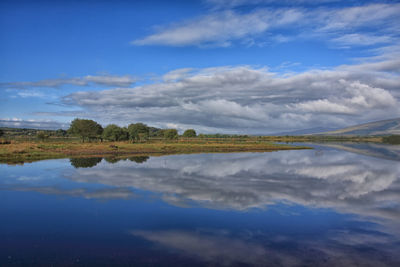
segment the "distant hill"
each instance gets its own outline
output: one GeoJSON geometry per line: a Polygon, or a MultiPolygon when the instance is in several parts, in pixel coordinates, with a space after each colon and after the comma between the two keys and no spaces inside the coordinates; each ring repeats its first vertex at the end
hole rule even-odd
{"type": "MultiPolygon", "coordinates": [[[[310,128],[297,130],[293,131],[282,132],[270,134],[270,135],[275,136],[286,136],[286,135],[290,136],[307,135],[319,133],[324,132],[336,130],[333,128],[315,127],[314,128],[310,128]]],[[[260,135],[262,135],[261,133],[260,135]]]]}
{"type": "Polygon", "coordinates": [[[392,134],[400,135],[400,118],[395,118],[397,119],[392,119],[373,122],[357,125],[337,130],[318,133],[315,135],[394,135],[392,134]]]}

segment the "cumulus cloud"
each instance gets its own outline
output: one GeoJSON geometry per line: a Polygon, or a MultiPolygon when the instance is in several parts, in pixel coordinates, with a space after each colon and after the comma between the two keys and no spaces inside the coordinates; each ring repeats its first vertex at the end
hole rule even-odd
{"type": "Polygon", "coordinates": [[[224,67],[200,69],[180,69],[170,72],[163,76],[164,81],[158,83],[128,88],[119,88],[94,92],[83,91],[70,94],[62,99],[63,104],[83,108],[87,115],[102,121],[126,124],[136,120],[162,127],[173,124],[180,128],[195,128],[200,131],[209,132],[221,132],[266,134],[281,131],[310,128],[316,125],[329,128],[346,126],[363,122],[387,118],[388,114],[392,117],[400,116],[399,100],[400,94],[399,70],[400,60],[396,58],[388,58],[377,61],[370,61],[352,65],[344,65],[325,70],[316,69],[298,73],[279,74],[264,68],[257,68],[250,66],[224,67]]]}
{"type": "Polygon", "coordinates": [[[65,123],[63,123],[51,120],[38,120],[30,119],[26,120],[18,118],[0,118],[0,127],[4,127],[23,128],[44,129],[58,129],[62,128],[65,129],[69,127],[69,124],[65,123]]]}
{"type": "Polygon", "coordinates": [[[136,78],[129,75],[120,76],[108,75],[89,75],[84,77],[74,78],[63,78],[42,80],[33,82],[14,82],[0,83],[0,87],[7,88],[18,89],[22,89],[44,87],[57,88],[64,85],[87,86],[91,84],[98,85],[114,87],[128,87],[132,85],[136,82],[136,78]]]}
{"type": "MultiPolygon", "coordinates": [[[[331,41],[335,44],[340,44],[339,48],[354,45],[370,45],[386,43],[395,43],[399,36],[396,26],[399,22],[397,15],[400,11],[400,4],[370,4],[357,6],[334,8],[317,8],[306,10],[299,7],[283,7],[257,8],[245,13],[230,9],[213,12],[207,15],[161,27],[153,33],[143,38],[132,41],[132,45],[157,45],[180,46],[198,46],[202,47],[217,46],[225,47],[231,45],[235,41],[239,41],[243,44],[248,45],[265,43],[265,39],[272,41],[288,41],[301,38],[318,38],[331,41]],[[289,28],[292,32],[290,36],[285,36],[280,33],[289,28]]],[[[228,7],[240,6],[242,1],[229,1],[228,7]]]]}

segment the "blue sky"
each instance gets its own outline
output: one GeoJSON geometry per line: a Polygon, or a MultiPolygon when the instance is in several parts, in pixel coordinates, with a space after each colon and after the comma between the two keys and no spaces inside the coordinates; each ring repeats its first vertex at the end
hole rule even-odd
{"type": "Polygon", "coordinates": [[[67,128],[71,120],[76,117],[93,119],[103,124],[116,123],[122,126],[139,121],[158,127],[193,128],[200,132],[215,132],[264,134],[317,127],[334,128],[370,121],[391,118],[400,116],[400,42],[400,1],[348,1],[326,0],[322,1],[300,0],[273,1],[269,0],[208,0],[202,1],[147,1],[141,4],[134,1],[17,1],[1,1],[0,6],[0,87],[1,93],[0,126],[44,128],[67,128]]]}

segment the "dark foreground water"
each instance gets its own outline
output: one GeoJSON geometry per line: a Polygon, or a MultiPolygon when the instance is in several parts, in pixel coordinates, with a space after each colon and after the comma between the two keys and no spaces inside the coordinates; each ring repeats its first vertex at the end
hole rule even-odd
{"type": "Polygon", "coordinates": [[[312,150],[252,153],[179,155],[159,157],[135,157],[118,161],[111,158],[49,160],[17,166],[0,165],[0,266],[27,265],[72,265],[189,266],[357,266],[400,266],[400,176],[399,147],[356,145],[332,145],[328,147],[317,146],[312,150]]]}

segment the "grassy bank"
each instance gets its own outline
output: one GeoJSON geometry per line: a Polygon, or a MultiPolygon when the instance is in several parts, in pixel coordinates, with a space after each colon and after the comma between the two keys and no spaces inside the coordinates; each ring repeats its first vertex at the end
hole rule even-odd
{"type": "Polygon", "coordinates": [[[13,141],[9,144],[4,144],[0,145],[0,163],[16,163],[31,162],[37,160],[59,158],[97,156],[106,155],[125,155],[146,154],[150,155],[155,154],[170,154],[193,153],[211,153],[234,152],[262,152],[282,150],[301,149],[306,149],[307,147],[276,144],[265,142],[225,142],[221,143],[215,142],[209,142],[191,141],[187,140],[183,142],[158,142],[140,143],[118,142],[94,142],[90,143],[49,141],[45,142],[29,142],[13,141]]]}

